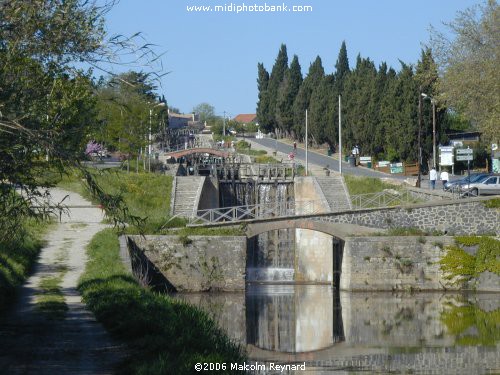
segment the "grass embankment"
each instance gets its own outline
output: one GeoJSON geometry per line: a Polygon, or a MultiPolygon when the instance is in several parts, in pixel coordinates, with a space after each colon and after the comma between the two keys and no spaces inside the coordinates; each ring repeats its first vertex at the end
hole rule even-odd
{"type": "Polygon", "coordinates": [[[25,281],[29,274],[43,245],[42,237],[50,225],[44,222],[36,222],[32,220],[26,220],[15,237],[0,239],[0,311],[7,307],[15,296],[17,288],[25,281]]]}
{"type": "MultiPolygon", "coordinates": [[[[156,294],[139,286],[135,280],[125,270],[119,256],[119,244],[114,230],[108,229],[97,234],[88,246],[89,261],[84,274],[79,283],[79,289],[87,305],[108,330],[116,337],[128,343],[132,349],[131,356],[123,365],[122,371],[127,373],[142,374],[194,374],[194,364],[204,362],[218,363],[242,362],[244,357],[239,346],[235,345],[217,326],[213,320],[204,312],[185,303],[177,301],[166,295],[156,294]]],[[[221,371],[216,374],[232,373],[221,371]]]]}
{"type": "MultiPolygon", "coordinates": [[[[168,222],[167,227],[185,226],[186,221],[181,219],[175,219],[169,222],[170,216],[170,205],[173,177],[151,173],[129,173],[115,169],[111,169],[104,171],[94,171],[92,174],[99,185],[107,194],[120,194],[131,215],[140,217],[145,219],[143,231],[149,234],[154,234],[159,233],[161,228],[168,222]]],[[[73,170],[59,180],[58,186],[65,189],[76,192],[98,204],[85,186],[78,171],[73,170]]],[[[126,230],[132,233],[138,232],[138,229],[131,226],[126,230]]]]}
{"type": "Polygon", "coordinates": [[[401,190],[401,187],[399,186],[387,183],[378,178],[368,177],[360,177],[348,175],[344,175],[344,179],[348,190],[350,195],[354,195],[376,193],[381,192],[386,189],[401,190]]]}
{"type": "Polygon", "coordinates": [[[237,152],[241,154],[249,155],[254,157],[255,163],[264,164],[269,164],[280,163],[277,159],[271,156],[267,155],[267,151],[263,150],[259,150],[251,149],[251,144],[243,140],[238,141],[235,146],[237,152]]]}

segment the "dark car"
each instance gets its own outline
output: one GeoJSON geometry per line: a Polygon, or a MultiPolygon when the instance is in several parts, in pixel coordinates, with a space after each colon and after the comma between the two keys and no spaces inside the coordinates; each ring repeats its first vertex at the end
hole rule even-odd
{"type": "MultiPolygon", "coordinates": [[[[469,177],[467,176],[463,178],[458,180],[456,180],[447,182],[444,186],[445,190],[453,190],[456,188],[462,187],[465,185],[469,184],[469,177]]],[[[470,183],[474,183],[479,182],[485,178],[489,176],[489,174],[487,173],[471,173],[470,176],[470,183]]]]}

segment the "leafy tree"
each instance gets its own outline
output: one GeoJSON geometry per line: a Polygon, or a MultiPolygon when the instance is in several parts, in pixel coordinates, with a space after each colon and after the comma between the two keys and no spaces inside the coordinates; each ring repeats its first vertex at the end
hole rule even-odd
{"type": "Polygon", "coordinates": [[[293,112],[293,105],[303,80],[300,66],[297,55],[294,55],[289,69],[286,71],[284,79],[279,89],[276,112],[276,117],[279,128],[285,135],[290,135],[293,128],[294,113],[293,112]]]}
{"type": "Polygon", "coordinates": [[[199,104],[193,108],[192,112],[199,115],[199,118],[201,122],[203,122],[208,121],[206,122],[212,121],[215,117],[215,110],[214,106],[213,106],[208,103],[201,103],[199,104]]]}
{"type": "Polygon", "coordinates": [[[500,45],[499,40],[500,8],[496,0],[488,0],[484,4],[471,7],[458,13],[454,20],[445,24],[447,31],[442,33],[432,28],[430,43],[433,53],[440,68],[442,77],[439,86],[446,104],[455,111],[466,116],[474,127],[483,132],[483,138],[489,142],[498,141],[499,134],[500,112],[498,106],[500,102],[500,70],[499,66],[500,45]]]}
{"type": "MultiPolygon", "coordinates": [[[[74,0],[60,1],[38,0],[28,1],[20,0],[0,1],[0,98],[0,239],[13,234],[23,216],[44,217],[53,209],[41,199],[45,194],[38,186],[48,186],[47,170],[55,168],[62,172],[67,165],[75,165],[83,154],[84,147],[94,132],[92,128],[96,123],[94,88],[91,78],[92,72],[74,68],[76,62],[84,62],[98,69],[105,62],[115,61],[120,51],[130,52],[134,39],[117,36],[107,39],[104,17],[113,4],[74,0]],[[22,195],[15,193],[14,185],[22,191],[22,195]]],[[[109,200],[104,203],[109,214],[111,208],[109,200]]],[[[149,50],[145,46],[141,52],[148,56],[149,50]]],[[[118,200],[114,200],[114,208],[119,207],[118,200]]]]}

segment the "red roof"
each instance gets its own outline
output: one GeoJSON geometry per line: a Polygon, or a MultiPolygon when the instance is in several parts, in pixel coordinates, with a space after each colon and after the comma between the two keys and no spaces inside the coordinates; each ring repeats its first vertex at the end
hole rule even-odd
{"type": "Polygon", "coordinates": [[[239,114],[233,119],[236,121],[240,123],[244,123],[245,124],[255,122],[257,116],[255,115],[257,114],[239,114]]]}

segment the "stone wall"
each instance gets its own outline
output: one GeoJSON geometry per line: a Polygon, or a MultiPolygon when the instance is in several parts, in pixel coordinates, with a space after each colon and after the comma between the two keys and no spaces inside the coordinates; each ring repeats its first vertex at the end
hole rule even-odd
{"type": "Polygon", "coordinates": [[[485,198],[474,198],[476,199],[460,202],[438,202],[401,207],[357,210],[353,212],[334,213],[316,217],[314,220],[338,223],[347,223],[379,228],[398,228],[407,227],[416,228],[426,231],[433,231],[437,230],[449,234],[465,235],[482,234],[500,234],[500,209],[485,208],[485,198]]]}
{"type": "Polygon", "coordinates": [[[169,285],[177,291],[190,291],[188,292],[213,290],[234,291],[245,289],[246,254],[246,237],[228,236],[195,236],[183,237],[170,235],[168,236],[128,236],[129,251],[142,253],[164,277],[169,285]]]}
{"type": "MultiPolygon", "coordinates": [[[[464,287],[450,285],[441,270],[438,262],[446,255],[446,246],[454,243],[454,238],[446,236],[405,237],[378,237],[354,237],[346,239],[344,247],[340,280],[340,289],[348,291],[370,291],[449,290],[459,290],[464,287]]],[[[474,280],[465,287],[479,291],[500,292],[500,277],[487,271],[479,276],[478,280],[474,280]]]]}
{"type": "Polygon", "coordinates": [[[199,203],[197,209],[200,210],[216,208],[220,208],[219,201],[219,193],[218,180],[215,178],[207,177],[204,182],[199,200],[199,203]]]}

